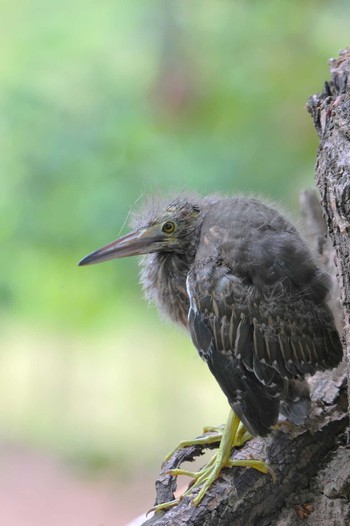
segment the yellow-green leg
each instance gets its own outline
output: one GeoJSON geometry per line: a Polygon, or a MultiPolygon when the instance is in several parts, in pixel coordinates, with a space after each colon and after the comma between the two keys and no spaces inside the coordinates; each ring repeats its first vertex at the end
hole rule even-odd
{"type": "MultiPolygon", "coordinates": [[[[198,438],[186,441],[181,441],[178,446],[165,457],[164,461],[168,460],[174,455],[177,450],[187,447],[198,445],[209,445],[218,442],[220,442],[222,437],[222,433],[218,432],[218,433],[200,438],[198,438]]],[[[211,430],[214,431],[214,428],[211,430]]]]}
{"type": "Polygon", "coordinates": [[[193,504],[198,505],[209,488],[212,484],[219,476],[222,469],[226,467],[240,466],[241,467],[251,467],[263,473],[269,473],[274,477],[273,471],[265,462],[257,460],[231,460],[230,456],[233,447],[239,447],[252,438],[235,413],[231,409],[223,432],[209,436],[204,443],[205,438],[197,439],[193,441],[184,442],[180,443],[187,446],[189,445],[211,443],[220,440],[220,445],[217,452],[208,463],[198,473],[180,469],[169,470],[168,473],[174,476],[183,475],[189,476],[195,479],[194,484],[178,499],[158,505],[153,509],[156,511],[167,509],[176,505],[183,498],[192,494],[194,489],[202,486],[199,492],[193,499],[193,504]]]}

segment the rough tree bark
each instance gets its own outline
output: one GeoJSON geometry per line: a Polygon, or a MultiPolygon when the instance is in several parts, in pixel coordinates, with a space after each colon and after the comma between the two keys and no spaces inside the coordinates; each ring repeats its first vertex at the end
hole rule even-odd
{"type": "MultiPolygon", "coordinates": [[[[316,169],[316,183],[320,192],[326,228],[313,193],[302,193],[302,208],[305,224],[325,264],[330,268],[337,269],[334,273],[338,286],[338,309],[342,319],[345,354],[349,358],[334,371],[315,375],[310,381],[314,404],[309,420],[304,427],[283,426],[266,439],[256,438],[234,454],[238,458],[250,457],[266,459],[276,472],[277,480],[274,484],[271,478],[255,471],[236,468],[223,471],[222,476],[212,487],[198,507],[193,507],[189,498],[183,499],[178,506],[162,513],[158,513],[145,522],[143,526],[168,526],[173,525],[210,526],[292,526],[307,518],[307,526],[345,526],[350,524],[350,453],[348,435],[348,400],[346,384],[350,385],[350,236],[350,49],[340,53],[340,58],[330,60],[331,80],[325,83],[323,92],[310,98],[307,107],[313,118],[320,140],[316,169]],[[325,232],[329,234],[325,242],[325,232]]],[[[157,503],[171,500],[176,487],[176,479],[164,473],[168,469],[179,466],[184,460],[190,460],[202,453],[201,446],[182,449],[162,466],[162,473],[156,483],[157,503]]]]}
{"type": "Polygon", "coordinates": [[[345,346],[348,366],[350,362],[350,47],[340,53],[339,58],[330,60],[331,81],[325,83],[323,92],[310,98],[307,105],[308,112],[312,115],[317,132],[320,138],[320,144],[318,150],[316,169],[316,183],[321,194],[321,199],[327,226],[328,234],[335,249],[335,262],[343,312],[345,346]]]}

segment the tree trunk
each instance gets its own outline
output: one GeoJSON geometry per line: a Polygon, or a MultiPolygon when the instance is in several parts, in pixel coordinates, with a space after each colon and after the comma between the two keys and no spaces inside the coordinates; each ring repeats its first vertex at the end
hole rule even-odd
{"type": "MultiPolygon", "coordinates": [[[[349,367],[350,361],[350,47],[340,53],[339,58],[330,60],[331,81],[325,83],[323,92],[310,98],[307,104],[308,111],[312,115],[317,132],[320,138],[316,167],[316,183],[321,195],[321,200],[327,225],[327,231],[335,250],[334,258],[340,292],[343,320],[343,332],[348,369],[348,381],[350,377],[349,367]]],[[[348,384],[350,390],[350,382],[348,384]]]]}
{"type": "MultiPolygon", "coordinates": [[[[310,381],[313,404],[313,409],[306,425],[302,427],[283,425],[266,439],[255,438],[234,454],[236,458],[257,458],[266,459],[276,473],[277,479],[275,484],[270,477],[259,473],[252,469],[235,468],[222,471],[222,475],[210,489],[198,507],[192,507],[190,498],[185,498],[175,507],[165,512],[159,512],[145,522],[143,526],[269,526],[292,526],[307,518],[307,526],[345,526],[350,523],[350,450],[348,446],[348,404],[349,366],[344,362],[334,371],[316,374],[310,381]]],[[[350,361],[350,149],[350,50],[344,50],[339,58],[330,60],[331,80],[325,84],[323,92],[310,98],[307,107],[313,118],[320,140],[316,169],[316,182],[320,192],[326,228],[313,194],[307,193],[302,194],[302,206],[304,221],[322,258],[329,269],[333,266],[339,299],[334,303],[340,314],[338,318],[343,321],[343,337],[348,365],[350,361]],[[325,231],[330,237],[325,241],[325,231]]],[[[179,451],[162,467],[162,472],[156,483],[157,503],[172,500],[177,481],[164,471],[177,467],[185,460],[191,460],[202,453],[202,446],[192,446],[179,451]]]]}

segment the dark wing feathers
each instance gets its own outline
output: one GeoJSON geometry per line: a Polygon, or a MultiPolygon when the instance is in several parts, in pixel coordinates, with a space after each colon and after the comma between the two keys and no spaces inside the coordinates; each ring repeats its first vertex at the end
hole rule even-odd
{"type": "Polygon", "coordinates": [[[276,212],[255,200],[238,198],[221,201],[208,210],[203,224],[196,258],[187,279],[187,291],[190,299],[189,326],[193,341],[202,356],[206,361],[232,406],[252,434],[266,434],[278,417],[280,399],[282,401],[281,409],[297,423],[303,420],[308,403],[308,394],[302,393],[304,375],[336,366],[342,358],[342,346],[330,311],[325,300],[330,288],[329,279],[313,262],[309,250],[292,225],[276,212]]]}
{"type": "Polygon", "coordinates": [[[253,371],[253,353],[254,355],[253,341],[252,343],[254,329],[248,318],[242,317],[237,327],[235,342],[234,347],[234,351],[236,358],[240,360],[248,371],[253,371]]]}
{"type": "MultiPolygon", "coordinates": [[[[214,289],[211,295],[200,296],[201,285],[189,278],[188,289],[191,306],[189,314],[189,326],[193,341],[226,395],[230,404],[252,435],[266,435],[278,419],[279,409],[296,423],[302,422],[309,407],[308,398],[289,400],[283,399],[283,389],[285,385],[308,374],[314,374],[317,369],[324,369],[338,363],[341,350],[339,338],[327,311],[321,312],[325,307],[317,307],[312,303],[315,315],[310,317],[305,327],[298,327],[288,316],[288,302],[284,305],[285,319],[281,320],[281,301],[276,313],[269,307],[269,313],[267,317],[265,307],[258,307],[257,303],[249,301],[250,293],[247,289],[236,304],[227,305],[223,296],[216,297],[214,289]],[[280,409],[280,394],[284,401],[280,409]]],[[[302,299],[298,298],[301,308],[305,308],[302,299]]]]}
{"type": "Polygon", "coordinates": [[[269,388],[264,388],[263,384],[257,382],[253,372],[245,371],[238,367],[234,360],[229,360],[223,353],[217,352],[214,342],[208,350],[207,359],[208,366],[226,395],[231,406],[249,431],[254,435],[260,434],[262,437],[270,432],[271,426],[275,424],[279,411],[279,400],[276,386],[269,388]]]}
{"type": "MultiPolygon", "coordinates": [[[[218,352],[215,339],[207,324],[208,319],[200,314],[196,304],[193,300],[189,315],[192,338],[196,346],[200,344],[200,353],[205,359],[209,367],[228,399],[230,404],[249,431],[254,435],[259,434],[263,436],[269,433],[271,427],[277,420],[279,409],[278,389],[275,384],[266,387],[257,381],[254,373],[244,369],[239,365],[240,360],[231,352],[218,352]]],[[[244,318],[237,325],[237,344],[243,348],[251,346],[251,327],[244,318]]],[[[274,375],[274,370],[266,366],[274,375]]]]}
{"type": "MultiPolygon", "coordinates": [[[[241,289],[241,301],[236,304],[226,305],[224,297],[216,298],[214,289],[211,296],[206,294],[205,300],[196,300],[197,309],[207,329],[206,339],[210,334],[218,351],[228,354],[234,354],[248,371],[256,371],[257,378],[262,382],[268,384],[272,382],[275,370],[282,378],[289,379],[300,377],[338,365],[342,355],[341,343],[330,312],[326,305],[318,305],[308,298],[298,297],[294,301],[302,314],[303,323],[298,325],[295,321],[296,313],[294,308],[290,309],[289,304],[294,299],[289,296],[276,300],[270,299],[268,308],[265,304],[267,300],[262,297],[260,308],[256,302],[256,297],[252,302],[250,287],[246,285],[241,289]]],[[[195,294],[200,286],[191,287],[191,295],[195,294]]],[[[236,279],[234,285],[238,284],[236,279]]]]}

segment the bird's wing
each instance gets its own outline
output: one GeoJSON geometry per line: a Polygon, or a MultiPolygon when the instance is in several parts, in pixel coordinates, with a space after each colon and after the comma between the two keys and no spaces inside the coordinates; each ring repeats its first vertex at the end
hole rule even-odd
{"type": "Polygon", "coordinates": [[[221,278],[220,286],[208,291],[203,289],[202,283],[188,281],[188,291],[190,299],[190,329],[195,345],[204,356],[213,342],[218,352],[241,361],[246,369],[253,372],[261,382],[269,384],[275,380],[274,370],[284,378],[302,377],[306,374],[313,374],[319,369],[325,369],[338,364],[342,353],[339,337],[334,325],[331,313],[326,305],[318,305],[307,297],[294,295],[284,295],[267,298],[256,296],[252,291],[252,285],[246,284],[243,279],[233,275],[228,274],[221,278]]]}
{"type": "Polygon", "coordinates": [[[243,276],[235,272],[221,259],[211,258],[194,266],[188,277],[187,290],[190,299],[189,326],[193,342],[207,363],[232,405],[248,428],[260,434],[265,434],[278,414],[278,396],[282,389],[284,381],[298,378],[337,365],[341,359],[342,351],[338,334],[335,328],[332,315],[327,306],[306,284],[321,278],[316,276],[317,269],[312,262],[314,272],[304,267],[298,275],[297,269],[290,269],[287,258],[271,254],[271,268],[265,258],[265,266],[261,266],[257,258],[250,260],[255,267],[251,274],[247,265],[243,276]],[[253,413],[258,405],[260,416],[253,413]],[[251,411],[252,417],[246,416],[251,411]]]}
{"type": "MultiPolygon", "coordinates": [[[[270,384],[273,380],[275,370],[283,378],[301,377],[307,374],[314,374],[316,370],[329,368],[338,364],[342,356],[342,347],[332,314],[324,299],[330,288],[328,275],[319,270],[312,260],[309,251],[292,226],[289,230],[275,230],[269,225],[247,229],[238,238],[236,233],[243,225],[237,224],[235,231],[216,227],[208,228],[202,237],[201,250],[188,278],[187,291],[198,318],[211,334],[217,350],[241,361],[247,370],[252,371],[261,382],[270,384]]],[[[202,340],[199,328],[191,330],[197,340],[202,340]]]]}
{"type": "Polygon", "coordinates": [[[252,435],[266,435],[277,420],[279,412],[279,404],[277,380],[277,373],[275,369],[265,364],[260,365],[259,380],[250,364],[248,368],[244,365],[249,355],[253,356],[252,345],[254,334],[254,326],[246,316],[239,314],[239,310],[232,304],[228,305],[224,313],[220,303],[210,295],[201,296],[190,275],[187,281],[187,288],[190,300],[189,319],[189,327],[193,342],[202,358],[206,361],[212,373],[227,397],[230,404],[252,435]]]}

